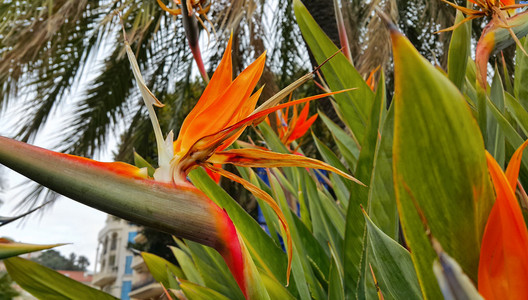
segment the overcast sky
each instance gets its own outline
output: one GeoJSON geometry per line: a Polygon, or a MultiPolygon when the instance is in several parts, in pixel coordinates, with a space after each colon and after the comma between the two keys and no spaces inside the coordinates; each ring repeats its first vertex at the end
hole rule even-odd
{"type": "MultiPolygon", "coordinates": [[[[61,197],[43,213],[36,212],[23,220],[13,222],[0,228],[0,237],[7,237],[25,243],[44,244],[67,243],[72,244],[54,248],[68,257],[71,252],[86,256],[90,262],[89,271],[93,271],[94,267],[97,243],[97,233],[105,226],[106,214],[67,198],[61,197]]],[[[20,195],[24,187],[16,187],[28,179],[8,169],[0,164],[0,176],[3,180],[2,185],[4,185],[3,193],[0,193],[0,197],[4,202],[0,207],[0,216],[12,216],[16,214],[13,210],[20,199],[20,195]]],[[[60,130],[60,122],[54,122],[40,133],[34,144],[46,148],[56,142],[53,138],[60,130]]],[[[0,135],[10,137],[12,136],[12,124],[17,121],[16,107],[12,107],[0,115],[0,135]]],[[[104,151],[102,161],[109,161],[111,151],[104,151]]],[[[56,114],[65,114],[59,110],[56,114]]]]}

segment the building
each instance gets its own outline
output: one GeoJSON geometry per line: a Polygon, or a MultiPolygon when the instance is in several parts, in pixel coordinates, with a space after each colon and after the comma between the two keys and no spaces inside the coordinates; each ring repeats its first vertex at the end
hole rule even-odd
{"type": "MultiPolygon", "coordinates": [[[[130,298],[135,300],[160,299],[165,299],[163,296],[164,292],[162,287],[153,277],[150,273],[141,255],[135,255],[132,262],[133,274],[132,290],[129,294],[130,298]]],[[[143,234],[138,234],[134,240],[137,243],[141,244],[146,242],[146,238],[143,234]]]]}
{"type": "Polygon", "coordinates": [[[122,219],[108,215],[105,225],[98,234],[98,243],[95,266],[92,285],[110,294],[123,300],[131,299],[128,294],[132,290],[133,270],[132,268],[133,254],[127,247],[129,243],[133,243],[139,229],[136,225],[122,219]]]}

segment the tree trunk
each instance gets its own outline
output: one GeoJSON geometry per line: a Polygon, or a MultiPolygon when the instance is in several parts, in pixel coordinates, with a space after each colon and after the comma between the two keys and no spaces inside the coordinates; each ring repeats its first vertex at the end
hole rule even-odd
{"type": "MultiPolygon", "coordinates": [[[[341,48],[335,14],[334,4],[334,0],[304,0],[302,1],[314,19],[326,34],[338,48],[341,48]]],[[[319,109],[333,121],[343,127],[344,125],[338,116],[334,109],[330,99],[325,99],[320,101],[316,102],[319,109]]],[[[318,65],[307,44],[307,47],[311,63],[313,68],[317,67],[318,65]]]]}

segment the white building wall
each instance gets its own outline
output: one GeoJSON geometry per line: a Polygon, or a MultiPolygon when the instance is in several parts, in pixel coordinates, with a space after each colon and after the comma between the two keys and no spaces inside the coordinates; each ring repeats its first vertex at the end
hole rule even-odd
{"type": "Polygon", "coordinates": [[[132,271],[131,267],[132,259],[132,253],[127,248],[129,239],[133,240],[133,238],[139,229],[139,227],[116,217],[108,215],[105,226],[98,234],[99,245],[97,251],[97,257],[94,274],[93,284],[102,290],[120,299],[128,299],[128,291],[131,287],[132,281],[132,271]]]}

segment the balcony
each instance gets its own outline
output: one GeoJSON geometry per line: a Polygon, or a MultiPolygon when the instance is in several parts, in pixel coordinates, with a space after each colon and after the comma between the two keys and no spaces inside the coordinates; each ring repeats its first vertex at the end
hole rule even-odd
{"type": "Polygon", "coordinates": [[[96,274],[95,273],[93,277],[92,284],[95,286],[102,287],[112,283],[116,280],[117,276],[117,267],[114,267],[108,270],[105,270],[96,274]]]}
{"type": "Polygon", "coordinates": [[[133,258],[131,265],[131,268],[135,271],[139,273],[147,273],[149,272],[147,267],[143,259],[140,255],[135,255],[133,258]]]}
{"type": "Polygon", "coordinates": [[[133,284],[131,292],[128,294],[130,298],[141,299],[146,299],[157,298],[163,294],[163,289],[161,285],[157,282],[150,276],[145,279],[133,284]]]}

